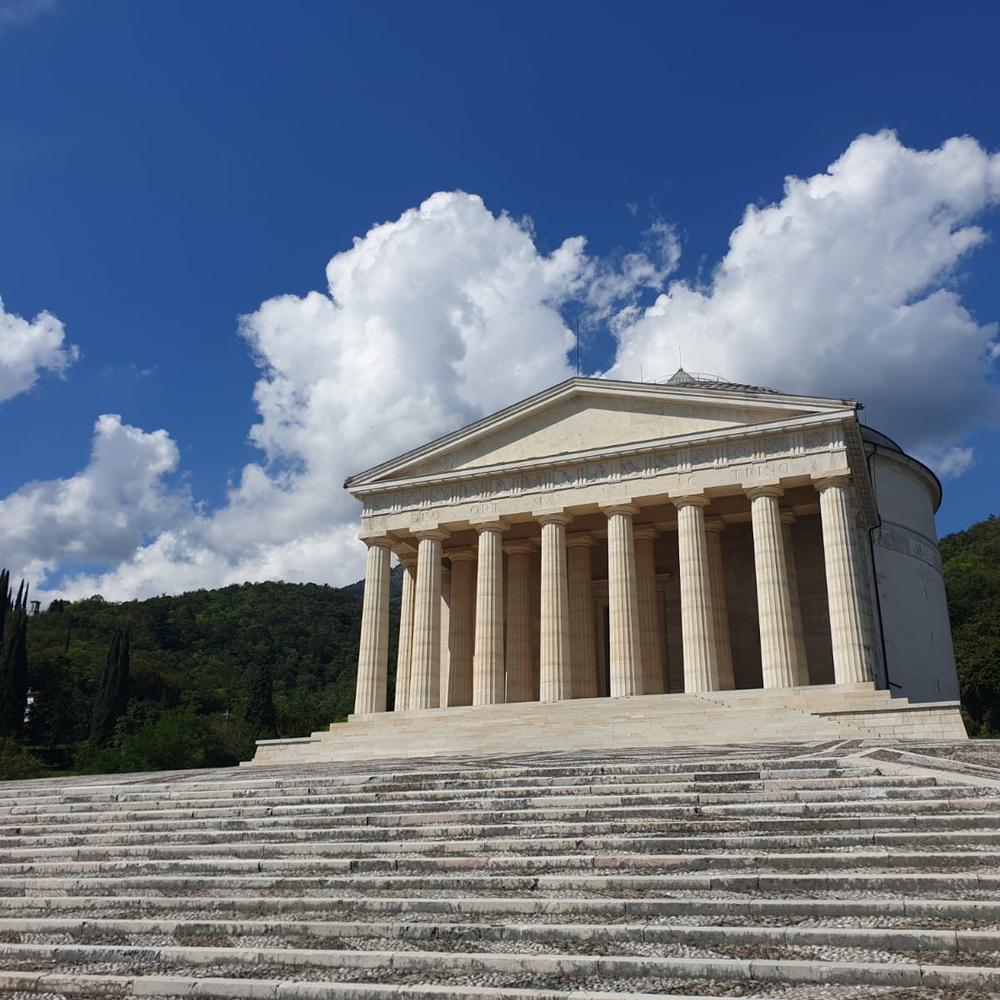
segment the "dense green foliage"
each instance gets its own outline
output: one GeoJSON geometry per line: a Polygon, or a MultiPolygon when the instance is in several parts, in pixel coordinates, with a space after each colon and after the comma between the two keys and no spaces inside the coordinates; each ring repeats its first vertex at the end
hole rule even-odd
{"type": "Polygon", "coordinates": [[[99,682],[94,701],[91,723],[90,742],[93,747],[105,747],[114,735],[117,722],[125,713],[128,708],[130,656],[130,630],[127,625],[122,629],[116,629],[108,653],[104,671],[99,682]]]}
{"type": "Polygon", "coordinates": [[[8,571],[4,570],[0,574],[0,737],[16,741],[22,736],[28,691],[27,638],[27,611],[28,589],[23,580],[14,599],[11,595],[8,571]]]}
{"type": "MultiPolygon", "coordinates": [[[[225,765],[251,757],[255,738],[307,735],[352,712],[361,608],[361,589],[265,582],[112,605],[98,597],[72,603],[56,601],[44,612],[27,618],[28,681],[33,699],[22,744],[49,768],[92,772],[225,765]]],[[[28,764],[13,746],[0,746],[0,777],[12,776],[28,764]]],[[[394,578],[392,608],[398,609],[398,579],[394,578]]]]}
{"type": "Polygon", "coordinates": [[[988,519],[942,539],[941,548],[963,705],[970,735],[1000,737],[1000,518],[991,515],[988,519]]]}

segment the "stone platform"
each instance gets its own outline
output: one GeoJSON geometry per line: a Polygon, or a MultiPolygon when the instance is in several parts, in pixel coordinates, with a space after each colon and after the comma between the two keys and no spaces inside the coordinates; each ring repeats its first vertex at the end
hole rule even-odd
{"type": "Polygon", "coordinates": [[[996,995],[1000,988],[1000,752],[994,743],[839,742],[650,748],[324,764],[60,779],[0,784],[0,993],[17,997],[224,997],[279,1000],[597,1000],[740,996],[789,1000],[960,1000],[996,995]]]}
{"type": "Polygon", "coordinates": [[[598,698],[542,703],[536,702],[357,715],[306,738],[260,741],[252,764],[364,760],[400,757],[400,753],[420,757],[444,754],[503,753],[513,751],[558,751],[703,743],[750,743],[852,739],[964,739],[966,734],[957,702],[909,704],[905,698],[895,698],[867,683],[763,690],[759,689],[619,698],[598,698]]]}

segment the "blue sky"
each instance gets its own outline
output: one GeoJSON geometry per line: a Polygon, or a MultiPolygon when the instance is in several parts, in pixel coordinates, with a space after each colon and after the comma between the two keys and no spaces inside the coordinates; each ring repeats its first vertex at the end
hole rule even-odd
{"type": "Polygon", "coordinates": [[[30,574],[52,593],[142,594],[270,576],[344,582],[359,575],[350,501],[337,496],[341,477],[382,457],[370,439],[388,405],[405,428],[381,442],[387,455],[562,377],[564,322],[582,321],[586,370],[669,375],[681,346],[686,366],[800,390],[860,395],[873,422],[949,473],[940,530],[959,529],[997,509],[996,365],[985,360],[999,315],[1000,88],[994,66],[1000,14],[992,4],[509,4],[145,3],[0,1],[0,285],[5,312],[29,325],[45,310],[63,325],[62,355],[50,344],[31,384],[2,401],[0,560],[30,574]],[[374,362],[415,367],[426,391],[411,399],[392,382],[371,415],[350,394],[371,379],[374,362]],[[716,274],[748,205],[779,207],[743,233],[746,256],[728,259],[728,286],[716,274]],[[824,173],[841,161],[830,199],[865,198],[856,204],[813,211],[824,173]],[[439,340],[437,331],[482,298],[471,286],[501,300],[439,340]],[[643,315],[674,283],[697,291],[697,302],[677,295],[652,317],[643,315]],[[324,268],[334,258],[342,311],[334,316],[324,268]],[[784,213],[802,239],[790,244],[768,227],[784,213]],[[504,377],[502,344],[520,353],[525,370],[504,377]],[[460,370],[442,381],[421,367],[428,356],[460,370]],[[797,255],[830,253],[799,281],[797,255]],[[787,175],[819,181],[790,198],[783,185],[787,175]],[[434,192],[468,192],[473,198],[425,204],[434,192]],[[824,344],[799,366],[796,350],[824,344]],[[970,140],[929,158],[952,138],[970,140]],[[767,298],[747,305],[746,286],[767,298]]]}

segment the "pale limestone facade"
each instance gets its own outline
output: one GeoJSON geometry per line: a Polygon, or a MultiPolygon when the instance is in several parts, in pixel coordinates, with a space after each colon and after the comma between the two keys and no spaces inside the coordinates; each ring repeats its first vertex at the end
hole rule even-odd
{"type": "Polygon", "coordinates": [[[958,696],[933,520],[940,488],[932,475],[888,440],[860,426],[857,401],[787,395],[750,387],[688,379],[664,385],[575,378],[348,480],[346,487],[363,505],[363,539],[369,546],[355,715],[387,711],[390,556],[396,555],[403,568],[394,707],[397,712],[570,700],[839,685],[846,693],[868,683],[928,703],[958,696]],[[920,591],[919,624],[907,620],[906,595],[920,591]]]}

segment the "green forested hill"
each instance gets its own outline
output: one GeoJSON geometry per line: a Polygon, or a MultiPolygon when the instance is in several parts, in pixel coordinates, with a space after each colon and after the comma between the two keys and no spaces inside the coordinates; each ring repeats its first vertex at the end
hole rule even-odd
{"type": "MultiPolygon", "coordinates": [[[[28,619],[29,686],[33,699],[22,743],[35,758],[58,770],[136,770],[230,764],[250,756],[259,733],[245,719],[249,681],[262,667],[270,667],[279,736],[303,736],[352,711],[363,587],[363,582],[345,588],[281,583],[250,584],[114,605],[98,597],[72,603],[54,602],[48,610],[28,619]],[[131,628],[130,704],[108,747],[89,746],[92,706],[112,638],[126,623],[131,628]]],[[[964,706],[972,735],[1000,735],[1000,518],[993,517],[943,539],[941,545],[964,706]]],[[[392,702],[400,579],[398,566],[392,577],[389,698],[392,702]]],[[[23,756],[13,764],[9,746],[0,750],[0,776],[30,770],[37,763],[23,756]]]]}
{"type": "Polygon", "coordinates": [[[256,735],[243,721],[248,677],[263,664],[271,666],[279,735],[305,735],[352,711],[361,606],[361,586],[340,589],[316,585],[263,583],[112,605],[97,597],[72,603],[58,602],[28,621],[29,685],[33,697],[23,744],[55,768],[116,769],[195,766],[233,763],[250,755],[256,735]],[[98,750],[87,746],[92,704],[111,638],[126,623],[131,630],[131,675],[129,708],[110,747],[98,750]]]}
{"type": "Polygon", "coordinates": [[[963,705],[971,735],[1000,737],[1000,518],[992,515],[984,521],[942,539],[941,548],[963,705]]]}

